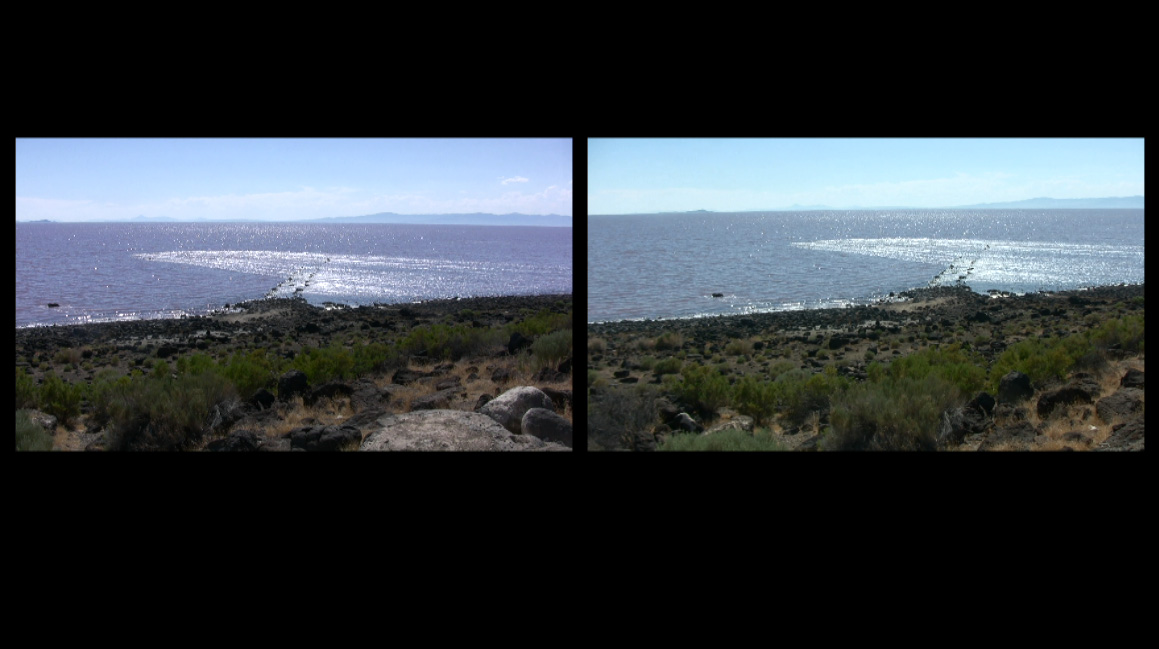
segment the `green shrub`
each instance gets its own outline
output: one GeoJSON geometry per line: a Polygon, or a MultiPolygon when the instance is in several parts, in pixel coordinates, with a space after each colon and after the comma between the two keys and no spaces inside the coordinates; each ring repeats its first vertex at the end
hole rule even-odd
{"type": "Polygon", "coordinates": [[[625,439],[639,432],[647,432],[656,419],[655,391],[645,386],[631,386],[631,387],[607,389],[589,397],[588,410],[588,443],[591,450],[610,450],[623,447],[625,439]]]}
{"type": "Polygon", "coordinates": [[[725,347],[724,353],[729,356],[750,355],[753,350],[753,346],[752,342],[748,340],[736,339],[728,342],[725,347]]]}
{"type": "Polygon", "coordinates": [[[760,425],[769,419],[776,411],[781,399],[783,384],[770,381],[762,381],[751,375],[743,378],[733,386],[733,393],[732,402],[735,408],[742,413],[753,417],[756,424],[760,425]]]}
{"type": "Polygon", "coordinates": [[[570,308],[565,314],[549,309],[542,309],[536,314],[506,326],[505,330],[507,335],[517,332],[527,337],[531,338],[564,329],[570,329],[572,325],[572,312],[570,308]]]}
{"type": "Polygon", "coordinates": [[[770,431],[758,429],[752,433],[743,430],[729,429],[707,435],[690,433],[679,433],[668,435],[657,447],[657,451],[704,451],[708,452],[723,451],[782,451],[786,448],[770,431]]]}
{"type": "Polygon", "coordinates": [[[572,329],[564,329],[541,336],[534,341],[531,346],[531,352],[539,366],[554,366],[572,354],[572,329]]]}
{"type": "Polygon", "coordinates": [[[657,351],[674,350],[680,349],[684,343],[684,338],[682,334],[678,332],[670,332],[662,332],[655,342],[654,346],[657,351]]]}
{"type": "Polygon", "coordinates": [[[73,385],[57,377],[54,372],[50,372],[45,378],[39,390],[38,406],[40,410],[57,417],[60,422],[67,425],[80,414],[80,405],[85,389],[79,385],[73,385]]]}
{"type": "Polygon", "coordinates": [[[113,450],[179,450],[187,448],[200,439],[212,408],[216,405],[237,397],[236,390],[228,380],[214,372],[206,372],[199,374],[187,374],[174,377],[151,376],[112,383],[107,396],[107,407],[112,423],[108,435],[108,449],[113,450]]]}
{"type": "Polygon", "coordinates": [[[38,404],[38,389],[34,380],[30,373],[22,368],[17,367],[15,380],[16,396],[16,408],[36,408],[38,404]]]}
{"type": "Polygon", "coordinates": [[[961,393],[953,383],[935,374],[921,378],[907,377],[899,379],[888,378],[877,383],[867,382],[856,385],[835,395],[832,402],[830,416],[831,426],[822,436],[819,448],[826,451],[884,450],[907,451],[936,450],[936,439],[944,410],[961,404],[961,393]]]}
{"type": "Polygon", "coordinates": [[[680,371],[683,379],[678,388],[679,399],[691,408],[697,410],[700,415],[707,415],[712,413],[722,406],[728,405],[732,391],[727,379],[714,368],[696,365],[687,365],[680,371]]]}
{"type": "Polygon", "coordinates": [[[956,386],[962,393],[971,394],[983,388],[986,382],[986,371],[982,366],[983,360],[961,349],[960,344],[954,343],[938,349],[928,348],[895,360],[889,365],[889,374],[892,379],[897,380],[910,378],[920,381],[932,376],[937,376],[956,386]]]}
{"type": "Polygon", "coordinates": [[[669,357],[657,361],[653,366],[652,371],[655,375],[660,376],[671,374],[679,374],[683,366],[683,362],[679,358],[669,357]]]}
{"type": "MultiPolygon", "coordinates": [[[[476,355],[484,352],[491,347],[505,342],[502,330],[494,329],[476,328],[466,325],[433,324],[412,329],[398,344],[399,352],[408,355],[424,355],[436,359],[457,361],[465,356],[476,355]]],[[[530,337],[541,334],[530,334],[520,331],[524,335],[530,337]]]]}
{"type": "Polygon", "coordinates": [[[26,410],[16,410],[16,451],[51,451],[53,447],[53,438],[44,428],[32,421],[26,410]]]}
{"type": "Polygon", "coordinates": [[[811,374],[803,370],[795,370],[785,373],[778,380],[779,386],[780,410],[785,417],[792,425],[801,426],[813,412],[826,412],[829,408],[832,397],[846,389],[852,383],[845,377],[838,375],[834,366],[828,365],[821,373],[811,374]]]}

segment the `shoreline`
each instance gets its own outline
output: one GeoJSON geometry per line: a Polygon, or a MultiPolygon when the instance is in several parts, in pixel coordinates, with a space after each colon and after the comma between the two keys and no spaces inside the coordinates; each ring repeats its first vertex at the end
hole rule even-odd
{"type": "Polygon", "coordinates": [[[895,297],[881,299],[872,303],[835,307],[771,311],[755,313],[612,320],[587,323],[588,332],[643,332],[657,327],[688,328],[726,326],[746,320],[758,321],[764,326],[824,326],[832,322],[847,322],[859,316],[869,319],[893,319],[892,315],[917,310],[928,309],[951,302],[958,305],[983,306],[990,304],[1033,302],[1051,298],[1075,296],[1081,300],[1084,296],[1098,299],[1118,295],[1124,300],[1143,295],[1145,283],[1096,286],[1062,291],[1041,291],[1020,294],[1004,292],[994,294],[978,293],[967,286],[945,286],[917,288],[897,293],[895,297]]]}

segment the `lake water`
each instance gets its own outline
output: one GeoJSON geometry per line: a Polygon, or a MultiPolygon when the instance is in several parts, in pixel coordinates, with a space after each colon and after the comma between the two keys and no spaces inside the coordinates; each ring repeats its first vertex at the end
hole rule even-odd
{"type": "Polygon", "coordinates": [[[588,217],[588,322],[630,319],[697,317],[865,304],[911,288],[962,283],[978,292],[1058,290],[1144,281],[1144,210],[1067,210],[918,210],[692,213],[588,217]]]}
{"type": "Polygon", "coordinates": [[[231,303],[270,296],[300,296],[314,304],[332,302],[352,305],[411,302],[438,298],[572,293],[572,228],[552,227],[369,224],[203,223],[163,224],[109,223],[16,223],[16,327],[24,326],[175,317],[205,313],[231,303]]]}

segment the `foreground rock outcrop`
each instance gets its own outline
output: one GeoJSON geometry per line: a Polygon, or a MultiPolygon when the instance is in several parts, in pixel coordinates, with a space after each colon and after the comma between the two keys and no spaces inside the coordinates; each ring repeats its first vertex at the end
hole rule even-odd
{"type": "Polygon", "coordinates": [[[369,451],[570,451],[568,447],[555,442],[544,441],[535,436],[514,434],[490,417],[479,413],[451,410],[427,410],[384,416],[377,421],[379,429],[363,440],[360,450],[369,451]]]}

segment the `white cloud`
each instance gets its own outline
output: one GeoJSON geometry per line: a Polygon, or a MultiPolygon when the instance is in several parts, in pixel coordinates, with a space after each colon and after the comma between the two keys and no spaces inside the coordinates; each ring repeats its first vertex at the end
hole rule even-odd
{"type": "Polygon", "coordinates": [[[501,183],[505,185],[513,182],[517,182],[524,183],[529,182],[529,179],[519,176],[508,178],[501,178],[501,183]]]}

